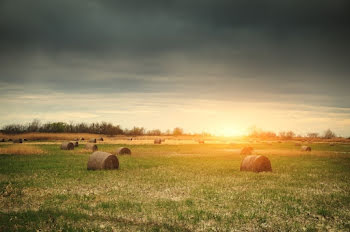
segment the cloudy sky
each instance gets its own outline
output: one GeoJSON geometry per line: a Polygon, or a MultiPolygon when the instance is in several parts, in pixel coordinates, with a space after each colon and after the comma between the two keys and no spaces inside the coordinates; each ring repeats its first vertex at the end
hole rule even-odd
{"type": "Polygon", "coordinates": [[[293,130],[297,133],[320,132],[330,128],[340,135],[350,136],[350,19],[348,0],[270,0],[266,1],[258,0],[176,0],[127,0],[62,0],[52,1],[0,0],[0,126],[13,122],[24,123],[36,118],[46,121],[86,122],[103,121],[119,124],[123,127],[143,126],[149,129],[159,128],[163,130],[179,126],[190,132],[206,131],[217,134],[232,135],[246,133],[248,128],[254,125],[263,129],[276,131],[293,130]]]}

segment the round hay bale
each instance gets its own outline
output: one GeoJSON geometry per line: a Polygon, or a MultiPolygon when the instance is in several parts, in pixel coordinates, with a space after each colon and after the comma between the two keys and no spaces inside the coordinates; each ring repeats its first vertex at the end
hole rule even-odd
{"type": "Polygon", "coordinates": [[[301,151],[304,151],[311,152],[311,147],[307,146],[302,146],[301,149],[301,151]]]}
{"type": "Polygon", "coordinates": [[[0,142],[5,142],[5,139],[4,138],[0,138],[0,142]]]}
{"type": "Polygon", "coordinates": [[[79,140],[85,140],[83,137],[79,140]]]}
{"type": "Polygon", "coordinates": [[[73,146],[78,147],[79,146],[79,142],[77,141],[70,141],[75,145],[73,146]]]}
{"type": "Polygon", "coordinates": [[[251,147],[245,147],[241,150],[240,154],[243,155],[251,155],[254,149],[251,147]]]}
{"type": "Polygon", "coordinates": [[[128,140],[132,141],[133,139],[134,138],[129,138],[126,140],[128,140]]]}
{"type": "Polygon", "coordinates": [[[117,157],[116,156],[106,152],[96,151],[90,155],[87,165],[87,169],[90,170],[112,169],[118,169],[119,167],[119,162],[117,157]]]}
{"type": "Polygon", "coordinates": [[[121,147],[117,149],[117,154],[121,155],[126,154],[131,155],[131,150],[129,148],[125,147],[121,147]]]}
{"type": "Polygon", "coordinates": [[[198,140],[199,145],[200,144],[204,144],[206,142],[203,140],[198,140]]]}
{"type": "Polygon", "coordinates": [[[98,150],[98,148],[96,144],[87,143],[86,145],[85,143],[85,149],[92,150],[93,152],[98,150]]]}
{"type": "MultiPolygon", "coordinates": [[[[23,143],[23,139],[21,137],[20,139],[16,139],[12,142],[17,143],[23,143]]],[[[9,139],[9,141],[10,141],[10,140],[9,139]]]]}
{"type": "Polygon", "coordinates": [[[92,138],[94,139],[89,139],[89,142],[92,143],[96,143],[97,142],[96,138],[92,138]]]}
{"type": "Polygon", "coordinates": [[[266,157],[261,155],[248,155],[250,156],[246,156],[243,160],[240,167],[240,171],[245,171],[260,172],[264,172],[272,171],[271,164],[270,160],[266,157]]]}
{"type": "Polygon", "coordinates": [[[156,138],[154,141],[154,144],[161,144],[162,142],[160,138],[156,138]]]}
{"type": "Polygon", "coordinates": [[[61,145],[61,150],[74,150],[74,144],[71,142],[63,142],[61,145]]]}
{"type": "Polygon", "coordinates": [[[98,139],[100,140],[98,141],[104,141],[103,137],[102,137],[98,139]]]}
{"type": "Polygon", "coordinates": [[[23,141],[28,141],[28,139],[24,138],[23,141]]]}

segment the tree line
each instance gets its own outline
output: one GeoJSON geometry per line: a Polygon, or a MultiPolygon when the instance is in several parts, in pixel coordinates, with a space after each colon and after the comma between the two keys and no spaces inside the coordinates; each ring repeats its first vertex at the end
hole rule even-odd
{"type": "Polygon", "coordinates": [[[39,120],[36,119],[31,122],[26,124],[12,124],[6,125],[2,127],[1,132],[5,134],[16,134],[36,132],[51,133],[91,133],[95,134],[116,135],[130,135],[134,136],[149,135],[183,135],[185,131],[181,128],[177,127],[172,130],[167,130],[163,132],[159,129],[147,130],[143,127],[134,127],[130,129],[122,129],[120,125],[114,125],[111,123],[105,122],[81,123],[49,122],[43,123],[39,120]]]}
{"type": "Polygon", "coordinates": [[[288,139],[292,139],[298,137],[316,138],[320,138],[329,139],[336,138],[337,136],[333,131],[329,129],[325,130],[322,134],[315,132],[307,133],[306,136],[298,135],[297,135],[292,131],[282,131],[277,134],[277,133],[269,131],[265,131],[257,128],[253,126],[250,130],[249,137],[267,139],[271,139],[278,138],[288,140],[288,139]]]}

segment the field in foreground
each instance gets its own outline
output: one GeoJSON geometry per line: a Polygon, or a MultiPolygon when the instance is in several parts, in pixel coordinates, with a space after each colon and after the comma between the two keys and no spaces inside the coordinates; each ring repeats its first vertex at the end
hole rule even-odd
{"type": "MultiPolygon", "coordinates": [[[[242,157],[239,153],[240,145],[197,144],[187,145],[128,145],[134,153],[130,156],[118,156],[121,169],[110,171],[86,171],[86,164],[90,153],[78,148],[73,151],[60,151],[58,145],[32,145],[42,150],[43,154],[25,155],[0,154],[0,231],[33,231],[37,230],[50,231],[192,231],[350,231],[350,145],[342,145],[330,146],[326,144],[311,145],[313,152],[309,153],[300,152],[298,147],[290,143],[275,144],[271,145],[256,144],[257,152],[269,156],[274,172],[257,174],[238,171],[242,157]]],[[[119,145],[99,144],[99,150],[113,152],[119,145]]]]}

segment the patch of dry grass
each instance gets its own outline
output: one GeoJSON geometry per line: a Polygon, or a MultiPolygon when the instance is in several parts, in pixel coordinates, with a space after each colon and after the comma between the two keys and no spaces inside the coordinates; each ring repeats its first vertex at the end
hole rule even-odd
{"type": "Polygon", "coordinates": [[[29,145],[23,144],[16,144],[6,147],[0,147],[0,154],[7,154],[24,155],[41,154],[45,154],[45,151],[40,148],[36,146],[29,145]]]}

